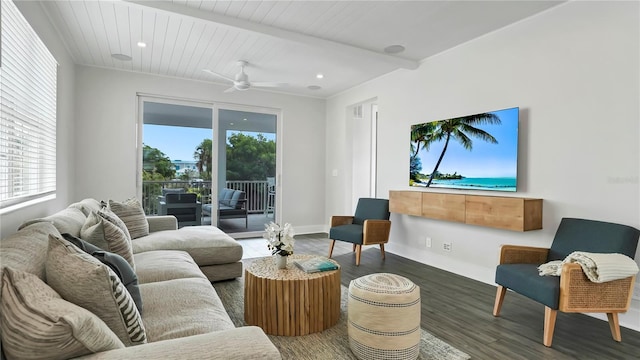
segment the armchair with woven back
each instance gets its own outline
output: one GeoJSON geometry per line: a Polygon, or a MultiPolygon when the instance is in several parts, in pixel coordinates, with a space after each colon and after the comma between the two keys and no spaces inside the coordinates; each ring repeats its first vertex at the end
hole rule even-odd
{"type": "MultiPolygon", "coordinates": [[[[615,280],[603,282],[594,282],[588,278],[580,263],[560,262],[559,276],[541,276],[539,268],[542,264],[563,260],[578,252],[598,254],[621,254],[631,259],[635,257],[640,231],[630,226],[600,221],[571,218],[562,218],[550,248],[508,245],[502,245],[500,252],[499,264],[496,270],[496,283],[498,284],[493,312],[494,316],[499,317],[507,288],[545,305],[543,344],[549,348],[552,344],[557,312],[578,313],[606,313],[613,339],[620,342],[621,336],[618,314],[625,312],[629,309],[635,281],[635,274],[615,280]]],[[[633,266],[634,262],[629,260],[633,266]]]]}
{"type": "Polygon", "coordinates": [[[331,241],[329,252],[329,259],[332,256],[336,240],[353,243],[353,250],[356,254],[356,267],[360,264],[362,245],[379,245],[382,259],[385,259],[384,244],[388,242],[389,238],[391,224],[388,199],[364,198],[359,198],[354,216],[331,216],[329,237],[331,241]]]}

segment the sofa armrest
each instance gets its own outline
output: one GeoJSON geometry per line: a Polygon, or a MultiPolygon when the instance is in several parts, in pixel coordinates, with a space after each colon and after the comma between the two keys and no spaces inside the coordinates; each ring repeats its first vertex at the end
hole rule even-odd
{"type": "Polygon", "coordinates": [[[181,359],[185,360],[216,359],[281,359],[281,354],[261,329],[255,325],[237,328],[181,338],[155,342],[92,354],[80,357],[75,359],[108,360],[123,359],[148,359],[152,360],[163,359],[181,359]]]}
{"type": "Polygon", "coordinates": [[[147,216],[146,218],[149,225],[149,233],[160,231],[167,230],[175,230],[178,228],[177,219],[174,215],[163,215],[161,216],[147,216]]]}

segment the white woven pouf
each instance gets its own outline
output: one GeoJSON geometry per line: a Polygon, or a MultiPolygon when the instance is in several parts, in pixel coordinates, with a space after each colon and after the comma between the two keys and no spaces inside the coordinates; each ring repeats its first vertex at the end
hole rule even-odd
{"type": "Polygon", "coordinates": [[[357,358],[363,360],[380,359],[391,360],[410,359],[415,360],[419,354],[421,334],[420,327],[420,288],[407,278],[398,275],[386,273],[377,273],[358,278],[350,282],[348,301],[348,333],[351,350],[357,358]]]}

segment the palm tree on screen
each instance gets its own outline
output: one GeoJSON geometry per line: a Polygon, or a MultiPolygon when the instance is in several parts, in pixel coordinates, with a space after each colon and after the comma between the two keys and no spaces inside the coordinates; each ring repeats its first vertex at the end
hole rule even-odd
{"type": "Polygon", "coordinates": [[[413,125],[411,129],[411,142],[415,143],[415,150],[412,154],[411,159],[414,160],[418,156],[420,149],[421,144],[424,149],[428,150],[430,145],[433,140],[432,135],[435,129],[435,122],[430,122],[421,124],[413,125]]]}
{"type": "Polygon", "coordinates": [[[470,137],[475,137],[490,143],[497,144],[497,140],[490,134],[483,130],[474,126],[485,124],[501,124],[499,117],[491,113],[481,113],[476,115],[437,121],[428,124],[433,124],[433,130],[428,137],[429,143],[437,142],[444,139],[445,143],[443,149],[425,187],[429,187],[445,155],[449,142],[451,138],[458,141],[464,148],[471,151],[473,143],[470,137]]]}

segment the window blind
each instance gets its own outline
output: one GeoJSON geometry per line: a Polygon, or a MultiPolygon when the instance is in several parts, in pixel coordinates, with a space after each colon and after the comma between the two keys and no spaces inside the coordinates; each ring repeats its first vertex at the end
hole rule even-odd
{"type": "Polygon", "coordinates": [[[56,187],[56,144],[57,62],[12,1],[2,0],[0,7],[0,171],[0,209],[55,193],[56,187]]]}

